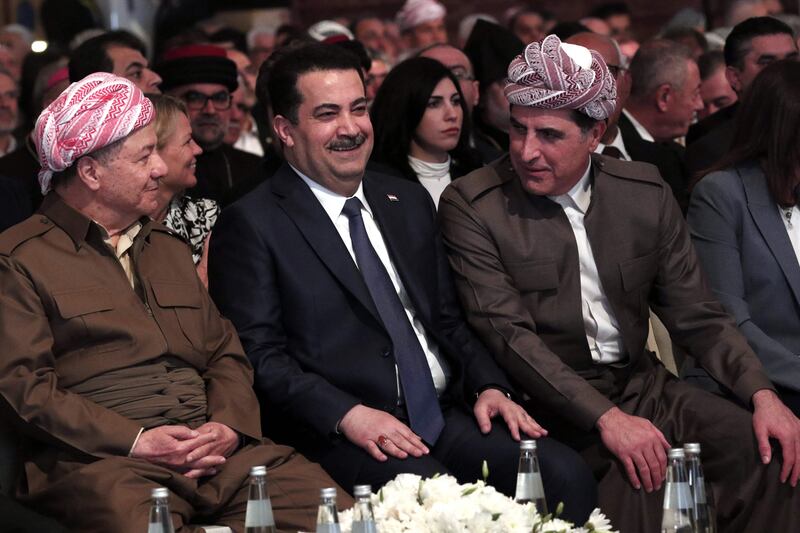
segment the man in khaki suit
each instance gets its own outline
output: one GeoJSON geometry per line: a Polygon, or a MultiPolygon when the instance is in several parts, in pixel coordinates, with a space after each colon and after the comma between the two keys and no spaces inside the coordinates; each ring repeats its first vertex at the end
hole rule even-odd
{"type": "MultiPolygon", "coordinates": [[[[17,495],[34,509],[54,517],[73,531],[139,533],[147,529],[150,489],[161,485],[171,489],[170,506],[177,532],[201,532],[198,523],[216,523],[243,531],[249,467],[266,464],[269,472],[269,490],[279,529],[312,529],[319,487],[336,486],[321,469],[290,449],[261,439],[257,399],[252,389],[252,370],[231,324],[222,318],[196,275],[188,247],[167,229],[147,218],[157,201],[159,180],[167,169],[157,152],[153,106],[131,82],[108,73],[95,73],[72,85],[38,117],[35,138],[42,170],[38,176],[46,197],[39,213],[3,233],[0,239],[0,395],[13,410],[30,444],[23,449],[24,471],[17,495]]],[[[343,506],[351,502],[343,493],[343,506]]]]}
{"type": "Polygon", "coordinates": [[[654,166],[592,155],[614,106],[615,83],[598,53],[548,37],[511,62],[505,93],[511,105],[512,130],[509,156],[458,180],[442,196],[439,212],[459,292],[471,322],[511,377],[545,413],[537,413],[549,429],[581,451],[598,475],[601,507],[608,512],[615,527],[626,533],[659,530],[667,448],[691,441],[702,443],[706,477],[712,484],[720,532],[791,531],[800,521],[800,492],[794,489],[800,475],[800,423],[777,397],[760,364],[706,284],[676,202],[654,166]],[[736,394],[749,410],[675,380],[645,347],[649,307],[660,317],[677,343],[695,356],[711,375],[736,394]]]}

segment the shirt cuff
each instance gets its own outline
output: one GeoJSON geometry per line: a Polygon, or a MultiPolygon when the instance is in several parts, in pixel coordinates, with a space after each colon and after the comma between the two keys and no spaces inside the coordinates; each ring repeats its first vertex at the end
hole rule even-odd
{"type": "Polygon", "coordinates": [[[145,428],[141,427],[132,445],[128,454],[128,457],[131,457],[133,452],[140,437],[144,430],[144,429],[145,428]]]}

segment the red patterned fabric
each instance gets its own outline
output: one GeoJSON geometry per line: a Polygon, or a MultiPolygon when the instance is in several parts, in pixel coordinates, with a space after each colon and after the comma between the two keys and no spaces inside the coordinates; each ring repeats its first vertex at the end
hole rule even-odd
{"type": "Polygon", "coordinates": [[[423,23],[442,18],[446,16],[446,9],[441,3],[435,0],[407,0],[400,11],[397,14],[396,21],[401,31],[409,30],[423,23]]]}
{"type": "Polygon", "coordinates": [[[522,55],[516,57],[508,66],[508,79],[504,90],[506,97],[511,104],[549,109],[575,109],[597,120],[605,119],[613,112],[616,101],[616,84],[602,57],[596,51],[575,45],[563,44],[556,35],[549,35],[540,42],[529,43],[522,55]]]}
{"type": "Polygon", "coordinates": [[[39,115],[34,132],[34,139],[41,167],[38,177],[42,193],[46,194],[49,190],[53,172],[63,171],[74,163],[78,158],[111,144],[150,122],[155,117],[155,111],[149,99],[129,80],[103,72],[98,72],[72,84],[39,115]]]}

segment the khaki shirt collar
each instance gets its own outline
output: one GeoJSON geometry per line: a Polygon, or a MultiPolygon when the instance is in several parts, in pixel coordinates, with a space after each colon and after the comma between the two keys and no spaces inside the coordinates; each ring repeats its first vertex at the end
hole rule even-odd
{"type": "MultiPolygon", "coordinates": [[[[93,226],[103,240],[107,235],[105,229],[70,206],[55,192],[50,192],[44,199],[38,211],[44,215],[63,230],[72,239],[77,249],[88,240],[90,231],[93,226]]],[[[142,217],[130,227],[137,226],[136,233],[130,236],[132,241],[138,234],[142,237],[146,236],[153,227],[152,221],[147,217],[142,217]]]]}

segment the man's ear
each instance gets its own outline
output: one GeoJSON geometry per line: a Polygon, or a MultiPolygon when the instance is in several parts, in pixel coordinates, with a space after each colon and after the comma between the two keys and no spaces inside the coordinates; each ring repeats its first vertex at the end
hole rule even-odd
{"type": "Polygon", "coordinates": [[[725,71],[725,76],[728,82],[734,91],[737,95],[741,94],[742,88],[742,84],[739,70],[734,67],[726,66],[725,71]]]}
{"type": "Polygon", "coordinates": [[[659,111],[663,113],[668,111],[672,99],[675,91],[671,84],[665,83],[658,86],[655,92],[655,104],[659,111]]]}
{"type": "Polygon", "coordinates": [[[293,136],[293,130],[294,124],[287,118],[281,115],[275,115],[272,122],[273,130],[277,138],[283,146],[289,147],[293,147],[295,143],[293,136]]]}
{"type": "Polygon", "coordinates": [[[473,84],[474,92],[474,102],[472,102],[472,106],[473,108],[477,106],[479,102],[480,94],[480,82],[477,80],[473,80],[471,83],[473,84]]]}
{"type": "Polygon", "coordinates": [[[97,191],[100,187],[101,176],[102,172],[101,163],[96,159],[90,156],[83,156],[76,163],[76,171],[78,179],[91,191],[97,191]]]}
{"type": "Polygon", "coordinates": [[[596,121],[588,133],[589,139],[589,147],[592,153],[594,152],[606,131],[608,126],[608,119],[596,121]]]}

